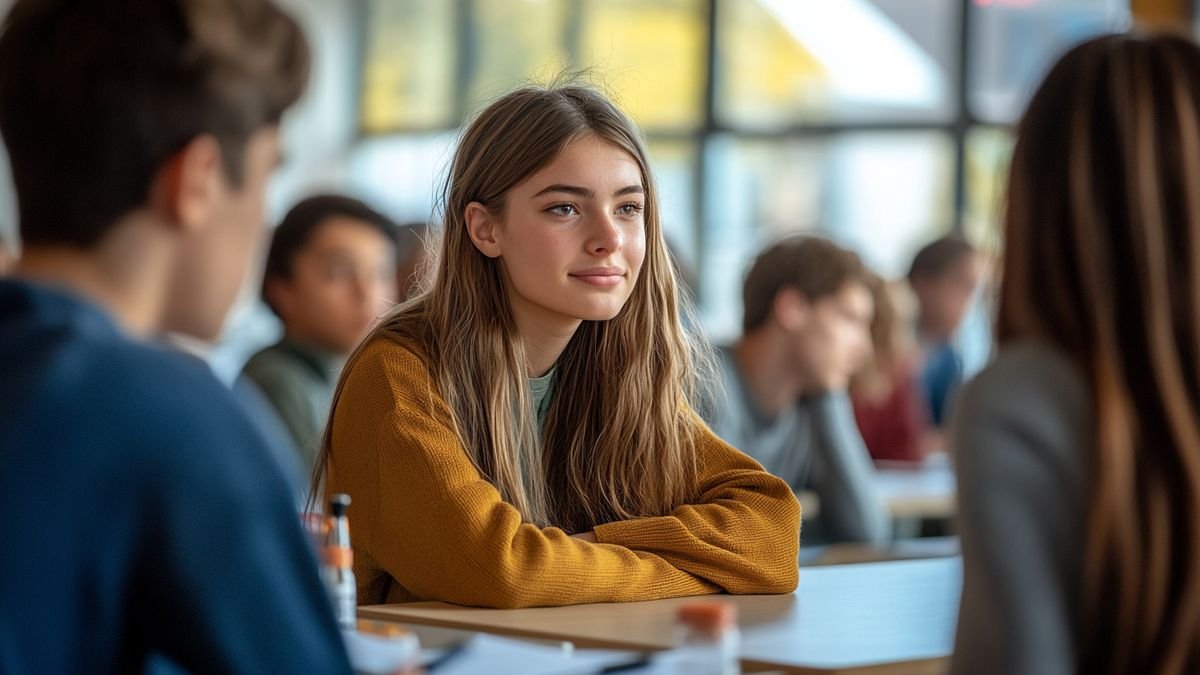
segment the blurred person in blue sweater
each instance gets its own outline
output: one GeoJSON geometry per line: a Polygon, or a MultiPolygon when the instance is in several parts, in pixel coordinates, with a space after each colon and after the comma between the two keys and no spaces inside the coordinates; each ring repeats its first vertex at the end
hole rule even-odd
{"type": "Polygon", "coordinates": [[[258,432],[205,364],[152,342],[167,331],[209,340],[217,336],[262,231],[264,190],[279,157],[277,126],[284,111],[299,98],[307,81],[309,52],[298,26],[268,0],[20,0],[0,28],[0,130],[12,164],[24,253],[13,278],[0,281],[0,508],[6,516],[6,553],[0,556],[0,673],[229,672],[349,672],[350,667],[286,483],[258,432]]]}

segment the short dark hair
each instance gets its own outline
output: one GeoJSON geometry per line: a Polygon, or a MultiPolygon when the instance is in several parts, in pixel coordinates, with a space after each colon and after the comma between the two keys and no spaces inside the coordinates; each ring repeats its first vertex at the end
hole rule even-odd
{"type": "Polygon", "coordinates": [[[872,276],[857,254],[841,247],[826,238],[813,235],[792,235],[778,241],[760,253],[750,268],[743,286],[743,332],[750,332],[765,324],[769,318],[777,294],[785,288],[794,288],[812,302],[838,292],[851,282],[857,282],[869,286],[872,276]]]}
{"type": "Polygon", "coordinates": [[[0,30],[0,130],[9,153],[17,195],[21,236],[26,244],[54,244],[88,248],[100,241],[120,218],[144,203],[155,175],[164,162],[199,135],[212,134],[220,144],[225,175],[234,187],[242,183],[244,146],[254,133],[279,121],[284,111],[300,98],[308,78],[310,53],[299,25],[268,0],[18,0],[0,30]]]}
{"type": "Polygon", "coordinates": [[[344,217],[361,221],[381,233],[393,245],[397,243],[396,225],[392,220],[360,200],[340,195],[327,194],[306,198],[294,206],[274,230],[265,266],[262,296],[265,303],[278,315],[277,310],[270,301],[266,290],[269,281],[290,278],[295,258],[308,244],[317,230],[332,217],[344,217]]]}
{"type": "Polygon", "coordinates": [[[913,258],[908,275],[910,281],[921,279],[933,279],[943,276],[962,260],[976,254],[978,250],[960,235],[952,234],[940,238],[922,247],[913,258]]]}

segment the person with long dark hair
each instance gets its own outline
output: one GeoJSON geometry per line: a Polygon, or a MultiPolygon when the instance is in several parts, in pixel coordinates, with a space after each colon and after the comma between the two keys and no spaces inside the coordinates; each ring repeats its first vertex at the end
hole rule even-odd
{"type": "Polygon", "coordinates": [[[998,359],[964,391],[952,434],[959,472],[964,585],[953,673],[1194,673],[1200,671],[1200,47],[1185,37],[1114,35],[1088,41],[1065,54],[1037,91],[1019,127],[1004,221],[1005,245],[997,327],[998,359]]]}

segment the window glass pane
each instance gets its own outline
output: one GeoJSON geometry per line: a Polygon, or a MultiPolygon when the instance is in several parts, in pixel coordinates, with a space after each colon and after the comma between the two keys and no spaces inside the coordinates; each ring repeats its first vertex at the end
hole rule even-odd
{"type": "Polygon", "coordinates": [[[970,19],[972,42],[969,101],[976,118],[995,123],[1010,123],[1017,120],[1033,90],[1056,59],[1072,45],[1098,34],[1122,30],[1130,24],[1129,0],[1040,0],[1035,3],[1028,0],[974,0],[970,19]]]}
{"type": "Polygon", "coordinates": [[[677,131],[697,128],[701,124],[706,70],[707,3],[696,0],[582,0],[579,43],[575,62],[591,69],[599,84],[616,98],[623,109],[648,131],[677,131]]]}
{"type": "Polygon", "coordinates": [[[399,221],[427,221],[433,213],[434,202],[451,163],[457,136],[455,132],[432,134],[392,136],[367,140],[357,146],[350,160],[349,181],[352,193],[367,200],[374,206],[399,221]]]}
{"type": "Polygon", "coordinates": [[[928,240],[950,229],[952,218],[952,141],[940,132],[887,133],[852,133],[825,138],[758,141],[719,137],[709,147],[712,170],[705,196],[710,220],[706,225],[702,262],[703,312],[709,328],[718,339],[737,335],[741,314],[741,285],[747,266],[761,248],[782,235],[800,231],[822,232],[858,252],[871,267],[887,277],[902,276],[914,251],[928,240]]]}
{"type": "Polygon", "coordinates": [[[998,251],[1001,237],[1001,222],[1006,191],[1008,170],[1014,143],[1013,133],[1007,129],[992,127],[977,127],[968,132],[966,148],[966,211],[964,215],[964,233],[973,243],[987,251],[998,251]]]}
{"type": "Polygon", "coordinates": [[[695,269],[697,260],[696,237],[698,229],[694,207],[695,175],[698,151],[695,142],[689,141],[651,139],[648,144],[651,168],[655,176],[660,195],[660,206],[664,232],[670,246],[683,264],[695,269]]]}
{"type": "Polygon", "coordinates": [[[471,108],[479,108],[506,92],[531,81],[547,82],[568,69],[569,57],[565,42],[568,31],[567,3],[562,0],[474,0],[472,18],[474,39],[471,45],[471,73],[467,94],[471,108]]]}
{"type": "Polygon", "coordinates": [[[763,128],[788,127],[804,122],[834,122],[876,120],[947,120],[952,114],[958,0],[840,0],[833,2],[789,0],[721,0],[718,11],[717,80],[717,115],[728,126],[763,128]]]}
{"type": "Polygon", "coordinates": [[[365,46],[361,100],[361,126],[366,133],[379,133],[409,129],[436,129],[453,127],[458,123],[455,98],[456,64],[456,2],[428,2],[421,0],[368,0],[365,19],[365,46]]]}

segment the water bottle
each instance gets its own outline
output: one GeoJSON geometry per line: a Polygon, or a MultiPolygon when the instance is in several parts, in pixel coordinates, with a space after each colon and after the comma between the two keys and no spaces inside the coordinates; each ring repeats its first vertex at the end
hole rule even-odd
{"type": "Polygon", "coordinates": [[[737,625],[736,606],[728,602],[716,601],[687,603],[677,609],[677,649],[671,660],[676,666],[676,672],[682,675],[740,675],[739,653],[740,635],[737,625]]]}
{"type": "Polygon", "coordinates": [[[346,511],[351,502],[350,497],[344,494],[336,494],[331,497],[329,505],[329,524],[323,550],[322,578],[331,599],[338,625],[343,630],[354,631],[356,623],[357,588],[353,568],[353,554],[350,541],[348,521],[346,511]]]}

